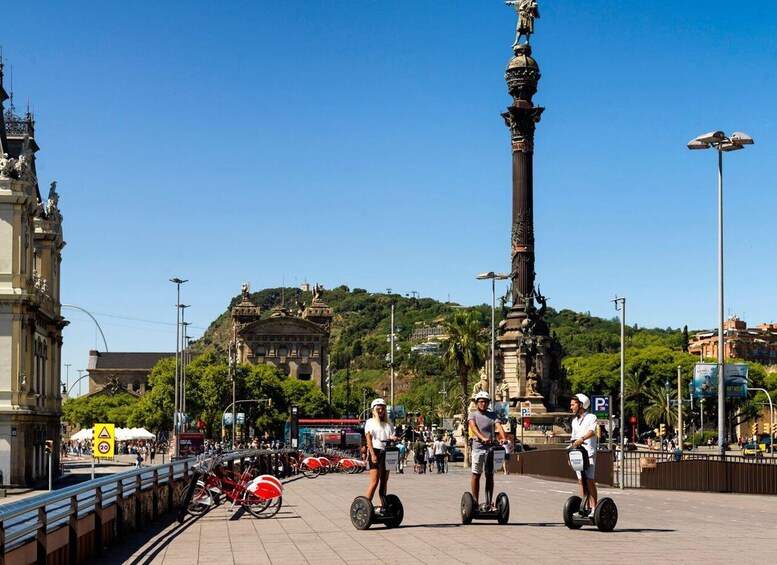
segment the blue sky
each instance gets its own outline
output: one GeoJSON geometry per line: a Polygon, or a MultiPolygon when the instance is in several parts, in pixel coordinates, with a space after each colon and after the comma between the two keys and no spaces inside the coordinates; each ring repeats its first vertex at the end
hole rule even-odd
{"type": "MultiPolygon", "coordinates": [[[[62,301],[88,309],[99,319],[111,351],[172,351],[175,345],[175,276],[188,279],[181,293],[196,338],[249,280],[254,289],[307,282],[410,293],[468,304],[490,302],[490,285],[474,279],[478,272],[510,269],[510,135],[499,114],[510,104],[503,76],[514,38],[515,12],[500,1],[283,1],[249,2],[30,3],[0,24],[8,90],[11,71],[17,110],[29,100],[35,111],[40,186],[57,179],[65,222],[62,301]]],[[[755,324],[777,319],[775,247],[775,93],[777,89],[777,13],[769,2],[660,2],[542,1],[532,45],[543,75],[534,102],[545,107],[535,143],[535,216],[537,279],[552,305],[612,318],[614,294],[627,296],[627,322],[644,326],[706,328],[716,326],[717,178],[715,153],[687,151],[685,144],[696,135],[717,129],[750,133],[757,144],[724,157],[726,310],[755,324]]],[[[103,348],[92,321],[69,308],[62,362],[71,364],[70,381],[86,366],[88,349],[103,348]]]]}

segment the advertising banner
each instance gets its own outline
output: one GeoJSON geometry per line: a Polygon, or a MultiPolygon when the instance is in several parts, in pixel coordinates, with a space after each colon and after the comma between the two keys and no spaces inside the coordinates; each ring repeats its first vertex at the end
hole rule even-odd
{"type": "MultiPolygon", "coordinates": [[[[716,398],[718,394],[718,365],[714,363],[696,363],[692,385],[692,394],[694,398],[716,398]]],[[[725,390],[727,398],[747,398],[748,371],[749,366],[745,364],[727,364],[725,366],[725,390]]]]}
{"type": "Polygon", "coordinates": [[[509,402],[494,402],[494,411],[497,415],[500,422],[505,423],[509,418],[509,408],[510,406],[509,402]]]}

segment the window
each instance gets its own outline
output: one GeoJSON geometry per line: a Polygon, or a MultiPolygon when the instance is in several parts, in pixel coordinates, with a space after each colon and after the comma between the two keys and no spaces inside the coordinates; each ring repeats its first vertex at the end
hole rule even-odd
{"type": "Polygon", "coordinates": [[[266,347],[264,346],[257,346],[255,350],[255,356],[259,357],[263,357],[266,356],[266,347]]]}

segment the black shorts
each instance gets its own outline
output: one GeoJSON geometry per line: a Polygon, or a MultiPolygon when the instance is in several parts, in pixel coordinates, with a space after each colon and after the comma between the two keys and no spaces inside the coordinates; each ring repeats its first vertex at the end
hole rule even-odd
{"type": "Polygon", "coordinates": [[[368,455],[368,469],[380,469],[381,454],[383,450],[379,449],[374,449],[375,454],[377,458],[377,462],[374,464],[371,455],[368,455]]]}

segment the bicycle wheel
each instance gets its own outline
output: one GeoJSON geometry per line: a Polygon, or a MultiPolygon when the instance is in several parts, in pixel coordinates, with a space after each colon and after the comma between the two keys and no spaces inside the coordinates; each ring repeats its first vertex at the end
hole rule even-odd
{"type": "Polygon", "coordinates": [[[310,479],[318,477],[321,472],[321,467],[312,468],[307,465],[303,463],[301,466],[302,473],[305,477],[310,479]]]}
{"type": "Polygon", "coordinates": [[[197,481],[194,492],[186,510],[190,514],[194,516],[202,516],[209,510],[214,503],[213,498],[210,492],[203,481],[197,481]]]}
{"type": "Polygon", "coordinates": [[[282,506],[282,497],[267,500],[256,497],[252,497],[251,500],[244,502],[243,505],[249,513],[251,513],[254,517],[264,519],[272,517],[276,515],[282,506]]]}

